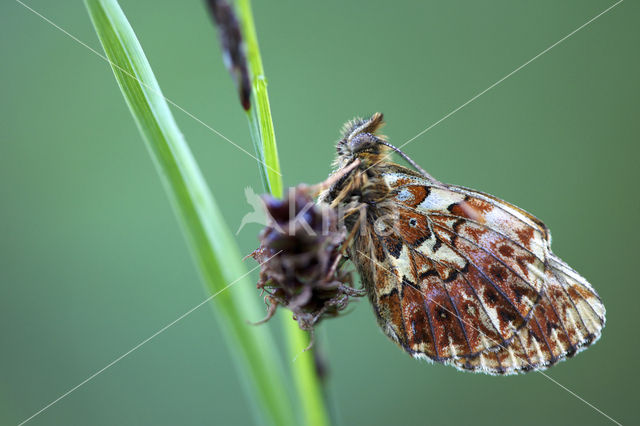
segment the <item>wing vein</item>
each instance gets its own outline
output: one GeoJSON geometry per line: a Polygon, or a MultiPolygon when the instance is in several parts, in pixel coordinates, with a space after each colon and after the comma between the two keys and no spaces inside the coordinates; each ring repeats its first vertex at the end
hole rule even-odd
{"type": "MultiPolygon", "coordinates": [[[[435,226],[440,228],[447,232],[449,232],[457,237],[462,239],[466,241],[470,244],[480,249],[500,263],[509,270],[526,285],[539,295],[540,292],[527,280],[525,279],[518,273],[501,259],[495,255],[492,251],[483,246],[478,244],[458,233],[439,224],[435,223],[435,226]]],[[[455,251],[464,258],[466,258],[450,244],[445,242],[451,249],[455,251]]]]}
{"type": "MultiPolygon", "coordinates": [[[[439,279],[440,280],[450,302],[455,312],[456,319],[457,319],[466,342],[470,354],[474,352],[470,344],[467,333],[466,329],[460,316],[459,311],[453,299],[450,294],[442,277],[436,267],[435,269],[439,279]]],[[[412,263],[415,268],[415,257],[411,256],[412,263]]],[[[412,253],[416,250],[410,249],[412,253]]],[[[407,244],[406,243],[403,238],[403,243],[407,244]]],[[[418,278],[417,272],[415,277],[418,278]]],[[[405,245],[409,248],[409,244],[405,245]]]]}
{"type": "MultiPolygon", "coordinates": [[[[464,273],[456,268],[452,268],[462,277],[478,301],[480,306],[485,314],[489,320],[491,325],[494,329],[497,335],[499,335],[502,340],[503,345],[504,343],[506,346],[511,339],[505,340],[498,326],[494,323],[485,306],[484,303],[477,293],[464,273]]],[[[446,267],[446,265],[419,252],[420,251],[413,250],[417,254],[422,256],[426,259],[433,263],[434,262],[446,267]]],[[[481,334],[485,335],[490,340],[495,342],[499,345],[501,344],[484,333],[481,334]]],[[[473,354],[478,355],[485,351],[480,351],[478,352],[473,352],[473,354]]],[[[485,345],[485,350],[489,350],[495,347],[495,345],[487,349],[485,345]]]]}

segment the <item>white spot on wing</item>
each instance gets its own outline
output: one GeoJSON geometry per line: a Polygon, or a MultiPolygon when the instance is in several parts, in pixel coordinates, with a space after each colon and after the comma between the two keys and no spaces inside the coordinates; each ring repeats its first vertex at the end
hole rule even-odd
{"type": "Polygon", "coordinates": [[[395,198],[399,201],[404,202],[409,202],[413,200],[414,196],[408,189],[404,188],[398,192],[398,193],[395,198]]]}

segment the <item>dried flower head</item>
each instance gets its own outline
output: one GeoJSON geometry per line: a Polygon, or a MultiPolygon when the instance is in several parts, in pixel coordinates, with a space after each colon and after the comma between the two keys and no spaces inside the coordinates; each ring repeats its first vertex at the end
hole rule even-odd
{"type": "Polygon", "coordinates": [[[309,331],[323,318],[335,316],[347,307],[350,297],[362,296],[365,292],[352,288],[352,275],[341,267],[345,260],[341,253],[342,244],[345,238],[345,229],[338,221],[338,217],[335,211],[329,207],[316,204],[310,194],[312,192],[309,187],[302,185],[295,188],[290,188],[288,196],[283,201],[268,195],[262,197],[268,216],[268,224],[259,235],[260,247],[250,255],[261,264],[260,278],[257,287],[266,292],[265,300],[270,306],[268,315],[263,322],[272,317],[277,307],[282,306],[292,311],[301,329],[309,331]]]}
{"type": "Polygon", "coordinates": [[[241,104],[245,110],[249,110],[250,106],[251,86],[243,38],[239,23],[233,8],[226,0],[207,0],[210,12],[218,29],[218,33],[223,55],[223,60],[235,83],[238,90],[241,104]]]}

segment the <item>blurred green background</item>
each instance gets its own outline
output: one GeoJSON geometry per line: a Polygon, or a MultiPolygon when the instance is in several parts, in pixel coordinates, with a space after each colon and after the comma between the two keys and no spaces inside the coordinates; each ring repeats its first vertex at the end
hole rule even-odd
{"type": "MultiPolygon", "coordinates": [[[[156,173],[107,63],[16,2],[1,2],[2,140],[0,146],[0,424],[17,424],[207,297],[156,173]]],[[[638,2],[625,1],[407,146],[404,150],[438,179],[490,192],[536,214],[553,229],[554,251],[593,283],[606,304],[608,322],[601,340],[589,350],[549,370],[548,375],[622,424],[637,422],[638,286],[636,267],[638,262],[640,86],[638,2]]],[[[340,125],[352,116],[384,111],[391,142],[400,145],[611,5],[612,1],[391,2],[387,1],[253,2],[267,75],[285,183],[318,182],[328,174],[340,125]]],[[[339,424],[551,424],[611,424],[609,420],[537,372],[515,377],[488,377],[412,360],[378,331],[369,303],[362,299],[347,316],[323,323],[319,340],[331,366],[329,390],[339,424]]],[[[210,309],[201,308],[32,420],[32,425],[247,424],[254,420],[210,309]]],[[[246,120],[222,61],[212,27],[202,1],[120,1],[167,97],[251,152],[246,120]]],[[[173,111],[233,231],[250,208],[245,202],[244,187],[262,191],[255,161],[180,111],[173,111]]],[[[81,1],[28,0],[27,4],[97,50],[102,51],[81,1]]],[[[242,252],[254,249],[259,225],[249,225],[237,236],[242,252]]],[[[265,326],[279,332],[278,320],[265,326]]]]}

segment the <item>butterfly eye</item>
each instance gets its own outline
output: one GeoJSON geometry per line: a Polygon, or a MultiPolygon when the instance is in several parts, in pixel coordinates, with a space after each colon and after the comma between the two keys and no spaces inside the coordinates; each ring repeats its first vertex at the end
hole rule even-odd
{"type": "Polygon", "coordinates": [[[373,147],[377,145],[376,138],[372,135],[368,133],[362,133],[353,137],[348,143],[350,149],[352,153],[362,152],[373,147]]]}

